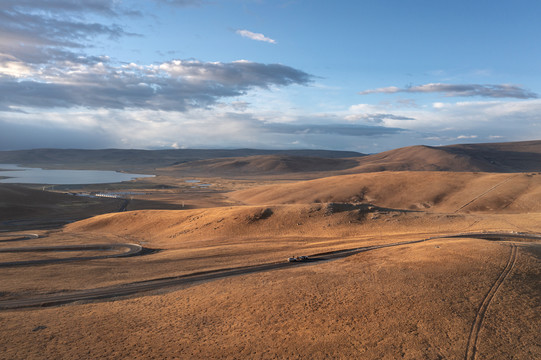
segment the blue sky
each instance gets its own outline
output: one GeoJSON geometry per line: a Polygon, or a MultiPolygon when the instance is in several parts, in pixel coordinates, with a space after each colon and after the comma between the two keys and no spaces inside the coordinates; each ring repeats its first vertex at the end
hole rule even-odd
{"type": "Polygon", "coordinates": [[[372,153],[410,145],[438,145],[458,143],[515,141],[541,139],[541,49],[538,39],[541,34],[541,2],[534,0],[510,1],[419,1],[412,0],[350,1],[284,0],[3,0],[0,6],[0,150],[48,147],[75,148],[326,148],[372,153]]]}

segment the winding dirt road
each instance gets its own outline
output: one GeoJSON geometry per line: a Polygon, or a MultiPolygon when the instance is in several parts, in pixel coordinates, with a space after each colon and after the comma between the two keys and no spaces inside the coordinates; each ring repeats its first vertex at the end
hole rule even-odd
{"type": "Polygon", "coordinates": [[[10,242],[26,240],[36,239],[40,237],[38,234],[21,234],[16,237],[12,235],[0,235],[0,238],[6,237],[9,239],[4,240],[0,240],[0,243],[10,242]]]}
{"type": "MultiPolygon", "coordinates": [[[[427,239],[408,241],[349,249],[311,255],[308,262],[277,262],[243,267],[227,268],[211,271],[200,272],[174,277],[161,278],[145,281],[71,292],[67,293],[42,295],[26,298],[0,301],[0,310],[45,306],[51,306],[80,301],[85,301],[133,295],[160,289],[182,285],[189,285],[228,277],[281,269],[291,268],[297,266],[305,266],[346,257],[363,252],[389,247],[406,245],[444,238],[473,238],[497,241],[508,241],[514,239],[526,240],[531,239],[540,240],[541,236],[525,234],[489,233],[475,233],[471,234],[457,234],[427,238],[427,239]]],[[[495,293],[510,271],[509,269],[493,287],[494,291],[486,296],[486,305],[482,305],[476,318],[476,324],[472,328],[471,342],[474,350],[478,332],[481,327],[486,309],[495,293]]],[[[118,253],[116,257],[124,255],[118,253]]],[[[512,263],[516,262],[516,255],[512,263]]]]}
{"type": "MultiPolygon", "coordinates": [[[[37,252],[41,253],[46,252],[59,252],[82,251],[113,251],[124,250],[123,252],[119,253],[91,256],[66,257],[62,258],[35,260],[16,261],[6,262],[0,262],[0,267],[29,266],[77,261],[124,257],[134,256],[142,253],[143,247],[136,244],[88,244],[86,245],[52,246],[19,247],[13,248],[1,248],[0,253],[22,253],[37,252]]],[[[25,237],[17,239],[24,240],[28,238],[25,237]]],[[[16,239],[12,239],[11,241],[15,241],[16,239]]]]}

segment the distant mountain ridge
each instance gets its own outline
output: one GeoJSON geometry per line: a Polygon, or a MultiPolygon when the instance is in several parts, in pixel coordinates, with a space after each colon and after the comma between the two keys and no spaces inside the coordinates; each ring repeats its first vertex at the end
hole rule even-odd
{"type": "Polygon", "coordinates": [[[0,163],[12,163],[50,168],[94,169],[151,172],[176,172],[187,175],[222,176],[226,177],[304,174],[311,178],[347,174],[389,171],[442,171],[512,173],[521,172],[541,172],[541,140],[535,141],[451,145],[438,147],[421,145],[400,148],[376,154],[369,155],[348,151],[312,150],[270,150],[248,149],[223,150],[215,149],[128,150],[120,149],[88,150],[66,149],[45,149],[10,151],[0,151],[0,163]]]}
{"type": "Polygon", "coordinates": [[[224,176],[234,174],[235,176],[268,175],[296,173],[323,172],[338,171],[352,168],[358,166],[358,158],[330,158],[284,155],[260,155],[254,156],[202,160],[185,163],[169,167],[163,170],[181,172],[193,174],[208,175],[208,174],[224,176]]]}
{"type": "Polygon", "coordinates": [[[32,166],[56,167],[60,168],[65,167],[83,169],[124,170],[151,170],[155,168],[177,165],[191,161],[211,159],[265,155],[276,155],[306,157],[337,158],[347,158],[365,156],[361,153],[349,151],[315,150],[276,150],[242,149],[221,150],[217,149],[179,149],[157,150],[111,149],[92,150],[70,149],[34,149],[31,150],[0,151],[0,163],[11,163],[32,166]]]}

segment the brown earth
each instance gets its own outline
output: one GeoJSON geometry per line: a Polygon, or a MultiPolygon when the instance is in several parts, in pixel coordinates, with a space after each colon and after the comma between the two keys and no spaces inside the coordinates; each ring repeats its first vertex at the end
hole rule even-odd
{"type": "Polygon", "coordinates": [[[541,173],[511,174],[432,172],[380,172],[375,173],[338,176],[280,185],[272,185],[237,191],[230,194],[231,198],[249,204],[286,204],[340,202],[368,202],[383,207],[416,210],[444,212],[503,212],[508,213],[537,212],[541,211],[541,173]]]}
{"type": "MultiPolygon", "coordinates": [[[[326,263],[218,280],[189,287],[181,286],[151,293],[147,296],[90,303],[77,303],[49,309],[34,309],[0,312],[2,344],[0,350],[5,359],[45,359],[61,355],[65,358],[305,358],[308,353],[310,358],[416,359],[463,358],[475,314],[483,299],[505,266],[510,250],[509,244],[475,239],[438,239],[428,242],[377,250],[326,263]]],[[[275,206],[252,206],[176,211],[140,211],[103,215],[69,225],[62,231],[51,232],[48,237],[24,242],[45,244],[136,242],[164,251],[142,257],[20,268],[3,268],[3,299],[23,297],[31,294],[67,291],[191,273],[206,270],[278,261],[290,256],[377,244],[420,239],[438,235],[468,231],[541,232],[540,214],[447,214],[406,212],[369,206],[356,208],[337,204],[300,204],[275,206]]],[[[541,348],[536,334],[541,330],[539,313],[541,244],[519,243],[519,256],[509,278],[503,283],[485,317],[485,325],[479,334],[479,358],[504,358],[531,359],[541,355],[541,348]]]]}
{"type": "MultiPolygon", "coordinates": [[[[31,358],[35,359],[62,358],[200,358],[292,358],[421,359],[450,359],[463,358],[471,325],[479,305],[505,265],[509,252],[509,245],[469,239],[452,239],[374,251],[319,265],[231,278],[138,298],[86,304],[76,304],[53,308],[0,312],[3,359],[31,358]]],[[[503,285],[485,317],[485,325],[479,336],[479,358],[490,359],[496,358],[533,359],[541,354],[537,335],[540,329],[538,306],[540,296],[539,245],[520,245],[519,258],[511,276],[503,285]]]]}
{"type": "MultiPolygon", "coordinates": [[[[477,340],[476,359],[541,359],[541,265],[541,241],[492,241],[466,238],[436,239],[424,242],[374,250],[333,261],[309,263],[293,268],[227,278],[188,286],[179,286],[126,297],[43,308],[0,311],[0,359],[101,358],[165,359],[272,358],[423,359],[464,359],[474,323],[484,302],[510,262],[512,243],[517,245],[517,257],[487,307],[477,340]]],[[[280,158],[275,158],[263,168],[283,173],[282,181],[266,177],[239,180],[222,177],[197,177],[211,186],[201,188],[172,172],[167,176],[127,184],[101,185],[110,190],[121,189],[148,192],[130,201],[133,211],[103,214],[70,224],[59,230],[35,231],[44,237],[11,242],[3,240],[20,237],[23,232],[1,232],[0,247],[111,243],[136,243],[158,251],[145,256],[32,266],[2,268],[0,300],[21,299],[39,294],[60,293],[195,273],[203,271],[283,261],[288,257],[469,232],[541,233],[541,177],[537,172],[507,173],[420,171],[387,172],[333,176],[355,168],[321,172],[331,177],[292,183],[291,168],[280,168],[280,158]]],[[[84,215],[85,204],[69,204],[76,197],[18,187],[0,187],[6,215],[12,205],[24,206],[38,218],[54,214],[66,214],[66,208],[84,215]]],[[[512,153],[520,153],[519,167],[535,167],[536,162],[521,161],[537,151],[537,143],[495,144],[457,147],[440,158],[440,148],[414,148],[407,151],[419,151],[418,168],[431,169],[427,164],[439,162],[442,170],[452,151],[499,153],[501,167],[512,162],[512,153]]],[[[468,166],[461,154],[451,166],[468,166]]],[[[399,155],[379,159],[390,165],[399,155]]],[[[246,169],[248,174],[257,163],[254,159],[246,169]]]]}
{"type": "Polygon", "coordinates": [[[414,146],[397,149],[359,158],[359,166],[351,170],[350,173],[385,171],[447,171],[470,172],[474,171],[487,172],[541,172],[541,141],[528,141],[523,142],[454,145],[437,147],[423,146],[414,146]]]}

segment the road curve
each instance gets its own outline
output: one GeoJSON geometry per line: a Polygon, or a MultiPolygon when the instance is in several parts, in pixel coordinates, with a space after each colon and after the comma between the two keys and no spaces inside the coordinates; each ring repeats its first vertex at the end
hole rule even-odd
{"type": "Polygon", "coordinates": [[[10,239],[4,240],[0,240],[0,243],[10,242],[26,240],[41,238],[40,237],[38,234],[21,234],[16,237],[15,236],[17,235],[0,235],[0,238],[4,238],[6,237],[10,239]]]}
{"type": "Polygon", "coordinates": [[[346,257],[363,252],[389,247],[413,244],[437,239],[467,237],[498,241],[505,241],[510,238],[517,239],[541,239],[541,235],[496,233],[470,233],[468,234],[457,234],[445,236],[440,236],[417,240],[355,248],[311,255],[309,262],[276,262],[250,266],[230,268],[194,273],[181,276],[153,279],[148,281],[128,283],[108,287],[104,287],[58,294],[49,294],[20,299],[6,300],[0,301],[0,310],[30,307],[51,306],[74,302],[117,297],[138,294],[154,290],[181,285],[187,285],[229,277],[267,271],[291,268],[297,266],[304,266],[312,264],[346,257]]]}
{"type": "MultiPolygon", "coordinates": [[[[128,250],[120,253],[93,256],[77,257],[69,257],[53,259],[34,260],[22,261],[0,262],[0,268],[4,267],[27,266],[60,263],[73,261],[90,260],[112,258],[135,256],[140,254],[143,250],[142,246],[135,244],[88,244],[86,245],[47,246],[7,248],[1,248],[0,253],[12,253],[35,252],[49,252],[84,251],[105,251],[128,250]]],[[[21,240],[26,238],[20,238],[21,240]]]]}

